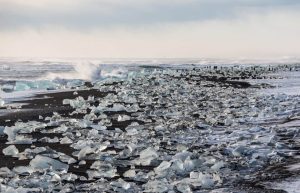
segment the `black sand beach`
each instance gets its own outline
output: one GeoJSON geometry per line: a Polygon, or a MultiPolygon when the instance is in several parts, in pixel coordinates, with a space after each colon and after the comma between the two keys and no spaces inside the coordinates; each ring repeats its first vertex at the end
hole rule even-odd
{"type": "MultiPolygon", "coordinates": [[[[77,113],[71,114],[77,108],[73,108],[69,105],[63,105],[63,99],[75,99],[80,96],[87,100],[92,96],[97,99],[95,102],[90,102],[90,105],[98,106],[100,100],[110,94],[111,96],[119,94],[114,91],[105,92],[92,88],[88,88],[83,90],[73,90],[41,94],[34,96],[34,99],[27,99],[20,101],[14,103],[26,103],[22,107],[20,111],[2,115],[0,117],[0,126],[12,126],[17,122],[22,122],[35,121],[47,123],[44,117],[50,117],[57,113],[62,117],[78,119],[83,119],[86,114],[77,113]]],[[[234,181],[231,185],[224,186],[232,188],[230,190],[259,193],[259,192],[280,193],[286,191],[278,190],[273,190],[262,185],[265,182],[271,182],[287,178],[294,176],[298,176],[298,172],[288,171],[284,167],[290,165],[300,162],[295,157],[300,155],[299,149],[300,145],[299,141],[293,141],[283,136],[282,141],[288,141],[293,144],[293,149],[297,152],[291,157],[286,157],[283,163],[278,163],[259,169],[256,173],[256,179],[234,181]]],[[[227,78],[193,76],[171,77],[168,79],[172,79],[187,82],[188,84],[195,85],[205,82],[207,88],[221,87],[224,89],[234,89],[243,92],[248,89],[254,89],[260,87],[256,85],[252,85],[246,81],[236,80],[238,81],[227,80],[227,78]]],[[[40,140],[45,137],[54,138],[63,138],[63,133],[49,133],[34,132],[24,135],[27,135],[36,140],[31,144],[14,144],[20,153],[28,148],[45,147],[49,152],[54,151],[60,152],[75,159],[78,158],[73,154],[75,150],[68,144],[62,144],[58,142],[47,143],[40,140]]],[[[113,132],[116,127],[123,132],[127,132],[126,128],[135,122],[142,126],[147,126],[147,123],[136,119],[136,114],[124,111],[106,111],[105,114],[111,118],[111,125],[106,127],[113,132]],[[131,117],[131,120],[119,121],[116,120],[119,115],[127,115],[131,117]]],[[[9,146],[6,135],[2,135],[0,139],[0,168],[5,167],[12,169],[17,166],[26,166],[30,163],[30,159],[19,160],[10,156],[5,156],[2,152],[3,149],[9,146]]],[[[87,172],[95,161],[92,159],[87,159],[86,164],[78,165],[78,162],[74,164],[69,164],[69,168],[68,172],[88,178],[87,172]]],[[[122,163],[122,158],[116,166],[118,177],[106,178],[110,183],[123,177],[128,182],[133,182],[142,185],[147,181],[134,181],[123,176],[124,172],[130,169],[130,166],[122,163]]],[[[145,113],[147,111],[156,109],[158,103],[154,102],[151,104],[138,103],[140,108],[139,112],[145,113]]],[[[145,166],[135,166],[136,170],[150,171],[159,165],[154,163],[153,165],[145,166]]],[[[115,151],[117,154],[123,150],[114,146],[112,140],[111,144],[103,152],[115,151]]],[[[201,152],[204,147],[200,143],[200,146],[194,145],[188,148],[189,151],[197,152],[201,152]]],[[[174,150],[168,150],[170,146],[161,142],[161,148],[171,152],[174,150]]],[[[112,87],[117,89],[123,85],[123,82],[111,84],[112,87]]],[[[152,89],[159,86],[154,80],[149,80],[155,84],[150,85],[152,89]]],[[[153,138],[160,138],[162,134],[155,132],[153,138]]],[[[50,130],[58,126],[46,126],[44,130],[50,130]]],[[[221,128],[224,127],[224,123],[218,123],[214,126],[221,128]]],[[[128,159],[124,159],[125,163],[138,157],[134,156],[128,159]]],[[[283,120],[277,124],[289,123],[289,120],[283,120]]],[[[151,100],[157,101],[156,95],[153,95],[151,100]]],[[[78,179],[73,182],[74,184],[83,182],[78,179]]],[[[194,113],[194,117],[201,117],[201,114],[194,113]]],[[[96,181],[95,179],[91,179],[83,183],[91,182],[96,181]]],[[[232,161],[230,167],[233,168],[235,161],[232,161]]],[[[201,190],[194,186],[193,191],[201,190]]],[[[100,120],[94,120],[95,124],[100,120]]],[[[92,129],[87,126],[86,130],[92,129]]],[[[113,107],[113,105],[108,105],[108,107],[113,107]]],[[[90,113],[89,108],[87,112],[90,113]]],[[[155,119],[151,121],[154,123],[155,119]]],[[[242,167],[237,165],[236,167],[242,167]]]]}

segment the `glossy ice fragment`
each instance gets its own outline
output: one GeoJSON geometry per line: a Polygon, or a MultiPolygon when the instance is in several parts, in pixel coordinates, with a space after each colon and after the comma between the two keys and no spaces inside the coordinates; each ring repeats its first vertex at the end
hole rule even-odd
{"type": "Polygon", "coordinates": [[[210,168],[216,171],[218,171],[225,166],[224,162],[222,161],[216,163],[210,168]]]}
{"type": "Polygon", "coordinates": [[[150,165],[151,161],[159,157],[158,156],[158,155],[154,148],[150,147],[140,152],[140,156],[138,160],[137,159],[137,163],[138,163],[145,166],[150,165]]]}
{"type": "Polygon", "coordinates": [[[179,192],[184,193],[191,193],[194,191],[192,191],[190,186],[189,185],[184,183],[183,184],[179,183],[181,184],[176,185],[176,188],[179,192]]]}
{"type": "Polygon", "coordinates": [[[51,158],[39,155],[38,155],[33,159],[31,160],[29,165],[34,168],[37,169],[52,169],[58,171],[67,171],[69,167],[68,164],[65,164],[61,162],[51,158]]]}
{"type": "Polygon", "coordinates": [[[51,179],[51,182],[60,182],[61,181],[61,177],[57,174],[54,174],[51,179]]]}
{"type": "Polygon", "coordinates": [[[117,190],[119,188],[125,190],[127,190],[131,188],[131,187],[130,183],[127,182],[122,179],[119,179],[119,180],[111,182],[110,185],[115,189],[117,190]]]}
{"type": "Polygon", "coordinates": [[[119,115],[117,121],[118,119],[118,123],[119,122],[127,121],[131,119],[131,117],[127,115],[119,115]]]}
{"type": "Polygon", "coordinates": [[[0,107],[4,107],[5,103],[5,101],[4,100],[0,98],[0,107]]]}
{"type": "Polygon", "coordinates": [[[171,163],[170,162],[164,161],[162,162],[161,163],[158,167],[157,166],[154,170],[156,174],[157,172],[157,174],[168,169],[169,167],[170,169],[171,163]]]}
{"type": "Polygon", "coordinates": [[[63,162],[68,164],[72,164],[77,162],[75,159],[67,155],[62,155],[58,157],[60,158],[59,159],[63,162]]]}
{"type": "Polygon", "coordinates": [[[132,169],[128,170],[122,175],[125,177],[130,178],[134,178],[136,175],[136,171],[132,169]]]}
{"type": "Polygon", "coordinates": [[[15,123],[15,126],[8,127],[6,126],[4,130],[4,133],[8,136],[8,140],[10,141],[14,141],[19,133],[31,133],[40,129],[42,129],[46,127],[46,124],[34,121],[31,121],[26,123],[20,122],[15,123]]]}
{"type": "Polygon", "coordinates": [[[209,188],[213,187],[215,182],[212,175],[208,174],[204,174],[200,172],[201,173],[195,172],[191,172],[190,175],[190,180],[189,180],[192,185],[196,187],[198,186],[198,187],[200,186],[204,188],[209,188]]]}
{"type": "Polygon", "coordinates": [[[171,190],[173,190],[173,186],[172,185],[168,183],[166,179],[161,179],[163,180],[157,180],[146,182],[148,183],[144,185],[145,190],[143,191],[146,192],[155,192],[160,193],[167,192],[171,190]]]}
{"type": "Polygon", "coordinates": [[[19,153],[19,152],[15,145],[11,145],[7,147],[2,150],[3,154],[7,156],[11,156],[16,157],[19,153]]]}
{"type": "Polygon", "coordinates": [[[89,179],[98,178],[112,178],[116,176],[117,176],[117,170],[111,166],[107,165],[106,165],[102,167],[97,170],[87,170],[87,173],[89,177],[89,179]]]}
{"type": "Polygon", "coordinates": [[[34,172],[34,168],[33,168],[29,166],[16,166],[18,167],[14,167],[13,170],[14,172],[20,175],[29,175],[33,173],[34,172]]]}
{"type": "Polygon", "coordinates": [[[73,142],[71,139],[66,136],[60,140],[60,143],[63,144],[72,144],[73,142]]]}
{"type": "Polygon", "coordinates": [[[74,174],[70,173],[66,173],[68,174],[63,174],[61,178],[63,180],[73,182],[78,179],[78,176],[74,174]]]}
{"type": "Polygon", "coordinates": [[[88,146],[87,146],[83,148],[79,151],[78,155],[77,155],[79,160],[81,160],[85,158],[87,154],[95,153],[94,152],[94,148],[92,148],[88,146]]]}
{"type": "Polygon", "coordinates": [[[6,167],[2,167],[1,169],[0,167],[0,177],[2,178],[13,177],[14,175],[14,174],[10,169],[6,167]]]}

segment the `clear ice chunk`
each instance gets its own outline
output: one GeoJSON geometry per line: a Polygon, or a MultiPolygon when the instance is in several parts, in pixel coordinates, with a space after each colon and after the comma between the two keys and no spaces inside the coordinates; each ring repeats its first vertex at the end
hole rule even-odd
{"type": "Polygon", "coordinates": [[[11,145],[7,147],[2,150],[3,154],[7,156],[18,157],[16,156],[20,153],[19,152],[15,145],[11,145]]]}
{"type": "Polygon", "coordinates": [[[157,153],[154,148],[150,147],[140,152],[140,156],[138,160],[137,161],[138,164],[145,166],[150,165],[152,160],[153,160],[159,157],[157,153]]]}
{"type": "Polygon", "coordinates": [[[48,157],[43,156],[39,155],[38,155],[33,159],[31,160],[29,165],[34,168],[37,169],[52,169],[56,171],[67,171],[69,167],[69,165],[48,157]]]}

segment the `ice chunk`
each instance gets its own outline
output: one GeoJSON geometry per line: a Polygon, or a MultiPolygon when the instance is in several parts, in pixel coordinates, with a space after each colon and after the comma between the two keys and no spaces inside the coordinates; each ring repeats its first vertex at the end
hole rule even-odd
{"type": "Polygon", "coordinates": [[[66,173],[68,174],[64,174],[62,177],[62,180],[73,182],[78,179],[78,176],[74,174],[70,173],[66,173]]]}
{"type": "Polygon", "coordinates": [[[117,176],[117,169],[116,169],[110,164],[105,164],[97,166],[93,166],[99,169],[95,170],[88,170],[87,173],[90,179],[97,178],[104,178],[102,177],[108,178],[112,178],[116,176],[117,176]]]}
{"type": "Polygon", "coordinates": [[[78,97],[77,98],[73,100],[69,100],[67,99],[63,100],[63,104],[68,104],[72,107],[76,109],[78,108],[79,109],[87,109],[85,108],[89,107],[89,103],[87,103],[83,97],[80,96],[78,97]]]}
{"type": "Polygon", "coordinates": [[[169,190],[173,190],[173,186],[172,185],[168,183],[166,179],[162,179],[162,180],[149,181],[148,183],[144,185],[145,190],[143,191],[146,192],[155,192],[159,193],[168,192],[169,190]]]}
{"type": "Polygon", "coordinates": [[[109,184],[115,188],[113,189],[117,189],[119,188],[125,190],[131,189],[129,188],[131,187],[130,183],[127,182],[122,179],[118,179],[118,181],[114,181],[109,184]]]}
{"type": "Polygon", "coordinates": [[[216,163],[210,168],[216,171],[218,171],[225,166],[224,162],[222,161],[216,163]]]}
{"type": "Polygon", "coordinates": [[[18,167],[14,167],[13,171],[18,174],[21,175],[29,175],[33,173],[34,171],[35,170],[31,167],[25,166],[16,166],[18,167]]]}
{"type": "Polygon", "coordinates": [[[81,160],[85,158],[87,154],[93,153],[94,152],[94,148],[89,147],[91,146],[87,146],[83,148],[79,151],[78,155],[78,159],[81,160]]]}
{"type": "Polygon", "coordinates": [[[11,145],[6,148],[2,150],[3,154],[7,156],[11,156],[16,157],[19,153],[18,149],[14,146],[16,145],[11,145]]]}
{"type": "Polygon", "coordinates": [[[208,174],[204,174],[200,172],[201,173],[195,172],[191,172],[190,175],[190,179],[191,179],[190,181],[192,185],[196,187],[200,186],[204,188],[209,188],[213,187],[215,182],[212,175],[208,174]]]}
{"type": "Polygon", "coordinates": [[[29,165],[34,168],[39,169],[48,169],[52,168],[54,170],[59,171],[63,171],[61,170],[67,171],[69,167],[68,165],[54,159],[47,157],[39,155],[38,155],[33,159],[31,160],[29,165]]]}
{"type": "Polygon", "coordinates": [[[1,169],[0,167],[0,177],[6,178],[9,177],[13,177],[14,175],[14,174],[10,169],[6,167],[2,167],[1,169]]]}
{"type": "Polygon", "coordinates": [[[9,142],[10,141],[14,141],[16,138],[17,134],[22,133],[31,133],[39,129],[45,128],[47,126],[46,124],[34,121],[31,121],[26,123],[20,122],[15,123],[15,126],[7,127],[5,127],[4,132],[6,134],[7,134],[9,142]]]}
{"type": "Polygon", "coordinates": [[[1,97],[0,99],[0,107],[4,107],[5,103],[5,102],[1,97]]]}
{"type": "Polygon", "coordinates": [[[182,193],[192,193],[192,191],[189,185],[184,183],[181,184],[181,183],[177,185],[176,186],[177,190],[182,193]]]}
{"type": "Polygon", "coordinates": [[[159,165],[159,166],[154,169],[155,173],[158,174],[162,174],[168,170],[170,168],[171,164],[170,162],[164,161],[159,165]]]}
{"type": "Polygon", "coordinates": [[[120,104],[113,104],[113,107],[106,110],[109,111],[126,111],[126,107],[120,104]]]}
{"type": "Polygon", "coordinates": [[[140,156],[138,162],[140,164],[146,166],[151,164],[151,161],[159,157],[158,156],[158,155],[154,148],[150,147],[140,152],[140,156]]]}
{"type": "Polygon", "coordinates": [[[66,136],[60,140],[60,143],[63,144],[72,144],[73,142],[71,139],[66,136]]]}
{"type": "Polygon", "coordinates": [[[77,161],[73,158],[67,155],[61,155],[59,158],[62,162],[70,164],[76,163],[77,161]]]}
{"type": "Polygon", "coordinates": [[[122,175],[125,177],[130,178],[134,178],[136,175],[136,171],[132,169],[128,170],[122,175]]]}
{"type": "Polygon", "coordinates": [[[243,146],[239,146],[235,148],[232,152],[233,155],[237,157],[238,157],[242,156],[246,154],[248,150],[247,147],[243,146]]]}
{"type": "Polygon", "coordinates": [[[131,117],[127,115],[119,115],[118,118],[118,122],[120,122],[127,121],[131,119],[131,117]]]}
{"type": "Polygon", "coordinates": [[[61,177],[57,174],[54,174],[51,179],[51,182],[60,182],[61,181],[61,177]]]}

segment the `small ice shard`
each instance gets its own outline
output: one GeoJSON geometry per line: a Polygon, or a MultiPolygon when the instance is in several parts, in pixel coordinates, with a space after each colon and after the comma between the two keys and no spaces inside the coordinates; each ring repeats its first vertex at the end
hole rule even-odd
{"type": "Polygon", "coordinates": [[[56,171],[63,171],[61,170],[67,171],[69,167],[68,164],[65,164],[61,162],[51,158],[39,155],[38,154],[35,158],[30,161],[29,165],[34,168],[39,169],[49,169],[51,168],[56,171]]]}
{"type": "Polygon", "coordinates": [[[247,148],[244,146],[239,146],[235,148],[232,152],[233,156],[239,157],[246,154],[247,152],[247,148]]]}
{"type": "Polygon", "coordinates": [[[128,170],[122,175],[125,177],[130,178],[134,178],[136,175],[136,171],[132,169],[128,170]]]}
{"type": "Polygon", "coordinates": [[[89,177],[90,175],[96,177],[103,177],[112,178],[116,176],[117,176],[117,172],[116,168],[114,168],[111,164],[102,162],[100,161],[96,161],[91,165],[91,169],[97,170],[94,172],[93,173],[90,169],[90,172],[88,172],[89,177]]]}
{"type": "Polygon", "coordinates": [[[120,111],[126,111],[126,107],[120,104],[113,104],[113,107],[106,110],[109,111],[115,111],[113,112],[120,111]]]}
{"type": "Polygon", "coordinates": [[[51,182],[60,182],[61,181],[61,177],[57,174],[54,174],[51,179],[51,182]]]}
{"type": "Polygon", "coordinates": [[[48,137],[44,137],[38,140],[39,142],[50,143],[58,143],[59,142],[59,138],[57,137],[55,137],[52,139],[48,137]]]}
{"type": "Polygon", "coordinates": [[[88,133],[88,137],[93,138],[97,137],[99,135],[99,131],[95,129],[91,129],[88,133]]]}
{"type": "Polygon", "coordinates": [[[189,185],[187,184],[183,184],[179,183],[181,184],[176,185],[177,190],[182,193],[192,193],[192,191],[189,185]]]}
{"type": "Polygon", "coordinates": [[[159,165],[159,166],[154,169],[155,173],[158,174],[162,174],[163,173],[170,168],[171,164],[170,162],[164,161],[159,165]]]}
{"type": "Polygon", "coordinates": [[[111,186],[115,188],[120,188],[124,190],[126,190],[130,189],[131,186],[130,183],[127,182],[122,179],[118,179],[118,181],[114,181],[110,183],[111,186]]]}
{"type": "Polygon", "coordinates": [[[72,144],[73,142],[71,139],[66,136],[60,140],[60,143],[63,144],[72,144]]]}
{"type": "Polygon", "coordinates": [[[143,192],[155,192],[160,193],[167,192],[171,190],[173,190],[173,186],[171,184],[170,185],[166,179],[162,179],[162,180],[149,181],[147,184],[143,185],[145,189],[143,192]]]}
{"type": "Polygon", "coordinates": [[[98,178],[112,178],[116,176],[117,176],[117,169],[116,169],[110,164],[106,164],[99,166],[97,170],[88,170],[87,173],[89,177],[89,179],[98,178]]]}
{"type": "Polygon", "coordinates": [[[70,99],[63,99],[62,104],[63,102],[63,106],[64,105],[70,104],[70,99]]]}
{"type": "Polygon", "coordinates": [[[192,185],[196,187],[201,186],[203,188],[209,188],[213,187],[215,182],[214,181],[213,176],[209,174],[204,174],[200,172],[201,173],[195,172],[191,172],[190,175],[190,181],[192,185]]]}
{"type": "Polygon", "coordinates": [[[153,160],[159,157],[157,153],[154,148],[150,147],[140,152],[140,156],[138,162],[139,163],[144,166],[150,165],[152,160],[153,160]]]}
{"type": "Polygon", "coordinates": [[[35,170],[31,167],[25,166],[16,166],[18,167],[14,167],[13,171],[18,174],[21,175],[29,175],[33,173],[34,171],[35,170]]]}
{"type": "Polygon", "coordinates": [[[73,182],[78,179],[78,176],[74,174],[70,173],[66,173],[68,174],[63,174],[62,179],[63,180],[73,182]]]}
{"type": "Polygon", "coordinates": [[[94,152],[94,148],[89,147],[91,146],[87,146],[83,148],[79,151],[78,155],[77,155],[79,160],[81,160],[85,158],[87,154],[90,154],[94,152]]]}
{"type": "Polygon", "coordinates": [[[126,130],[127,135],[132,136],[137,135],[139,133],[137,129],[133,127],[128,127],[124,130],[126,130]]]}
{"type": "Polygon", "coordinates": [[[5,101],[4,100],[0,98],[0,107],[4,107],[5,103],[5,101]]]}
{"type": "Polygon", "coordinates": [[[77,161],[73,158],[67,155],[61,155],[59,158],[62,162],[70,164],[76,163],[77,161]]]}
{"type": "Polygon", "coordinates": [[[224,162],[222,161],[216,163],[210,168],[216,171],[218,171],[225,166],[224,162]]]}
{"type": "Polygon", "coordinates": [[[6,126],[4,130],[4,132],[8,137],[8,141],[13,141],[15,140],[17,135],[20,134],[31,133],[37,130],[45,128],[47,125],[44,123],[42,123],[34,121],[31,121],[26,123],[20,122],[15,123],[15,126],[8,127],[6,126]]]}
{"type": "Polygon", "coordinates": [[[0,177],[3,178],[13,177],[14,175],[14,174],[10,169],[6,167],[2,167],[1,169],[0,167],[0,177]]]}
{"type": "Polygon", "coordinates": [[[16,145],[11,145],[6,148],[2,150],[3,154],[7,156],[11,156],[16,157],[19,153],[18,149],[14,146],[16,145]]]}
{"type": "Polygon", "coordinates": [[[119,115],[117,121],[118,119],[118,123],[119,122],[127,121],[131,119],[131,117],[127,115],[119,115]]]}

